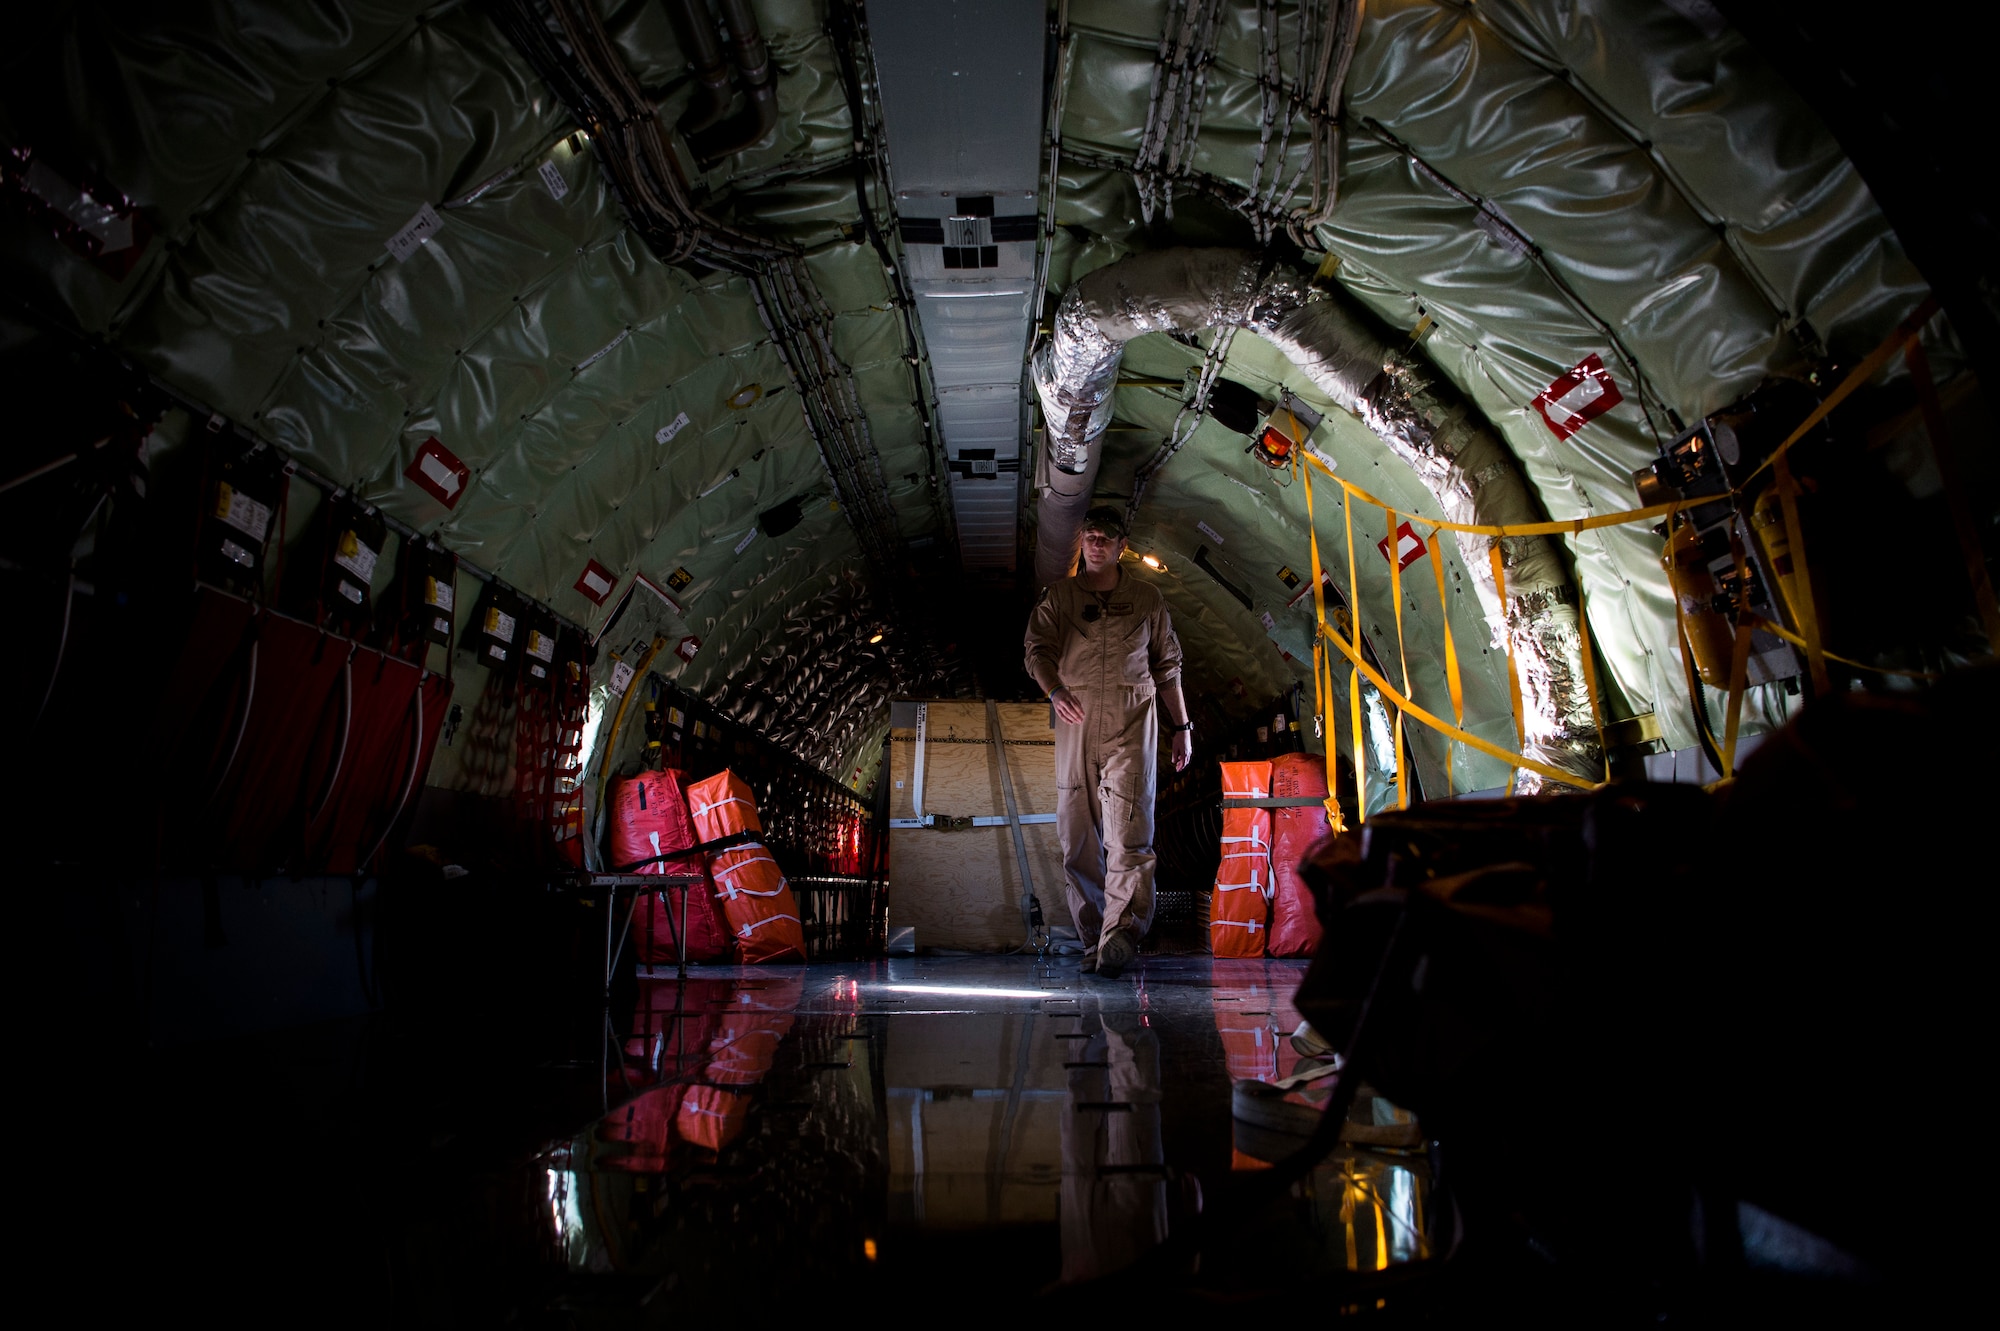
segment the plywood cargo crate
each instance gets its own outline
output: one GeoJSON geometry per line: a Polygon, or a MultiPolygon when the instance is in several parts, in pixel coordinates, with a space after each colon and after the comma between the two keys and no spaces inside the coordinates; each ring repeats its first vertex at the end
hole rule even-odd
{"type": "Polygon", "coordinates": [[[1002,743],[994,743],[986,701],[939,701],[895,704],[890,739],[890,884],[887,922],[891,932],[914,926],[916,946],[988,952],[1012,951],[1026,940],[1020,905],[1022,881],[999,765],[1004,756],[1019,813],[1033,887],[1047,926],[1071,925],[1063,888],[1061,848],[1054,820],[1056,794],[1054,737],[1047,703],[994,703],[1002,743]],[[977,819],[986,824],[949,830],[908,826],[922,814],[944,819],[977,819]],[[921,706],[923,739],[919,774],[918,710],[921,706]]]}

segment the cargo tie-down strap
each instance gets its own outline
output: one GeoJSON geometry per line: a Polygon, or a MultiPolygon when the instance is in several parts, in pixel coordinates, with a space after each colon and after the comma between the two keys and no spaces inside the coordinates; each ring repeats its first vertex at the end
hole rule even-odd
{"type": "MultiPolygon", "coordinates": [[[[1448,613],[1443,616],[1447,680],[1455,725],[1411,701],[1401,613],[1400,562],[1393,548],[1400,518],[1424,526],[1444,611],[1443,569],[1437,534],[1442,531],[1492,537],[1492,571],[1501,605],[1507,603],[1500,537],[1569,536],[1605,527],[1652,522],[1686,508],[1713,503],[1741,491],[1676,500],[1632,510],[1544,522],[1494,525],[1463,523],[1405,513],[1337,474],[1309,450],[1298,450],[1292,463],[1304,481],[1317,634],[1314,646],[1315,728],[1330,741],[1328,718],[1335,699],[1329,644],[1350,662],[1349,696],[1359,819],[1365,822],[1364,736],[1359,684],[1366,677],[1395,711],[1398,808],[1408,807],[1402,724],[1405,714],[1453,741],[1560,784],[1588,790],[1604,784],[1501,747],[1464,729],[1463,690],[1448,613]],[[1355,549],[1351,503],[1343,505],[1348,553],[1349,638],[1327,622],[1312,487],[1314,470],[1341,486],[1348,497],[1384,511],[1392,545],[1390,561],[1400,659],[1404,662],[1405,688],[1400,692],[1364,658],[1359,645],[1355,549]]],[[[1928,674],[1871,665],[1824,650],[1812,608],[1793,481],[1785,454],[1900,351],[1913,361],[1913,375],[1922,381],[1919,333],[1939,307],[1928,297],[1806,417],[1750,476],[1773,469],[1786,535],[1805,584],[1800,635],[1749,615],[1740,621],[1739,648],[1731,665],[1730,696],[1722,758],[1725,778],[1732,775],[1737,723],[1746,676],[1748,628],[1762,627],[1803,650],[1816,690],[1826,691],[1826,659],[1882,674],[1927,678],[1928,674]]],[[[1968,555],[1969,577],[1978,609],[1999,649],[2000,619],[1982,563],[1968,555]]],[[[1605,748],[1596,667],[1586,622],[1580,635],[1583,674],[1601,750],[1605,748]]],[[[1525,718],[1511,634],[1503,634],[1507,649],[1509,688],[1517,745],[1526,747],[1525,718]]],[[[1934,437],[1942,426],[1929,420],[1941,412],[1926,410],[1926,423],[1934,437]]],[[[1674,591],[1677,625],[1685,641],[1677,587],[1674,591]]],[[[1943,458],[1947,442],[1933,437],[1934,451],[1943,458]]]]}
{"type": "Polygon", "coordinates": [[[1248,798],[1223,798],[1220,807],[1224,809],[1281,808],[1318,807],[1324,804],[1323,798],[1316,796],[1296,797],[1248,798]]]}
{"type": "Polygon", "coordinates": [[[951,830],[1004,826],[1010,828],[1021,885],[1019,908],[1028,943],[1043,949],[1047,943],[1046,929],[1036,926],[1037,902],[1033,874],[1022,827],[1055,824],[1055,814],[1020,814],[1006,754],[1006,742],[995,701],[986,701],[989,742],[996,752],[1006,815],[958,817],[923,812],[925,761],[928,736],[928,706],[920,702],[917,706],[916,742],[912,770],[912,818],[890,818],[891,830],[951,830]]]}
{"type": "MultiPolygon", "coordinates": [[[[1003,793],[1007,795],[1010,811],[1009,815],[985,815],[965,817],[925,813],[923,808],[925,760],[927,733],[927,705],[919,703],[917,709],[917,732],[912,774],[912,798],[913,818],[890,818],[889,825],[892,830],[928,829],[946,831],[986,827],[1048,825],[1057,822],[1056,814],[1016,814],[1011,796],[1012,786],[1002,752],[1003,793]]],[[[989,741],[957,740],[951,742],[962,743],[989,742],[1004,745],[1004,740],[989,738],[989,741]]],[[[994,726],[997,737],[997,720],[990,717],[989,724],[994,726]]]]}

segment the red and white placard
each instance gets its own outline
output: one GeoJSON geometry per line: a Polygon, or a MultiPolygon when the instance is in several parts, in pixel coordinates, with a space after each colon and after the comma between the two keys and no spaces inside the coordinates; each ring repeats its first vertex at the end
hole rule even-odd
{"type": "Polygon", "coordinates": [[[404,475],[448,508],[453,508],[462,496],[470,475],[470,469],[434,437],[430,437],[420,446],[404,475]]]}
{"type": "Polygon", "coordinates": [[[698,636],[689,635],[682,638],[675,649],[676,654],[685,661],[692,661],[699,652],[702,643],[698,636]]]}
{"type": "Polygon", "coordinates": [[[616,586],[617,578],[615,574],[592,558],[574,585],[575,589],[599,606],[603,605],[616,586]]]}
{"type": "MultiPolygon", "coordinates": [[[[1409,522],[1404,522],[1398,526],[1396,534],[1400,569],[1407,569],[1415,562],[1427,554],[1427,544],[1414,530],[1409,522]]],[[[1390,557],[1390,542],[1386,536],[1378,544],[1378,549],[1386,559],[1390,557]]]]}
{"type": "Polygon", "coordinates": [[[1596,418],[1622,402],[1622,394],[1597,353],[1592,353],[1572,369],[1552,382],[1546,390],[1535,398],[1532,404],[1558,439],[1566,440],[1596,418]]]}

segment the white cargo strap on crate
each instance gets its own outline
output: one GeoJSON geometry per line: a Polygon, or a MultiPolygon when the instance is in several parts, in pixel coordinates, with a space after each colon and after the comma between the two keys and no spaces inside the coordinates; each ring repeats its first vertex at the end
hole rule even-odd
{"type": "Polygon", "coordinates": [[[1006,808],[1006,821],[1010,828],[1016,853],[1021,881],[1020,908],[1024,931],[1029,939],[1037,942],[1038,950],[1045,948],[1045,941],[1039,939],[1033,923],[1034,883],[1024,837],[1021,828],[1022,819],[1016,802],[1005,744],[1004,735],[996,703],[988,698],[986,705],[989,735],[995,750],[1006,808]]]}
{"type": "MultiPolygon", "coordinates": [[[[908,818],[891,818],[889,826],[896,831],[959,826],[982,827],[1043,825],[1056,823],[1056,814],[1032,814],[1013,816],[974,816],[968,822],[943,815],[926,815],[923,808],[926,740],[927,736],[927,705],[918,702],[915,749],[911,779],[913,816],[908,818]]],[[[1011,782],[1004,770],[1005,754],[1003,746],[1000,758],[1003,765],[1003,783],[1011,799],[1011,782]]]]}
{"type": "Polygon", "coordinates": [[[920,702],[917,706],[916,743],[912,779],[912,808],[917,819],[923,818],[923,795],[927,725],[927,705],[920,702]]]}
{"type": "Polygon", "coordinates": [[[920,817],[895,819],[890,820],[890,828],[898,830],[909,830],[927,828],[942,828],[947,830],[961,825],[975,828],[1009,826],[1017,823],[1022,826],[1054,824],[1057,818],[1055,814],[1024,814],[1015,819],[1000,815],[983,815],[964,820],[942,815],[931,814],[920,817]]]}

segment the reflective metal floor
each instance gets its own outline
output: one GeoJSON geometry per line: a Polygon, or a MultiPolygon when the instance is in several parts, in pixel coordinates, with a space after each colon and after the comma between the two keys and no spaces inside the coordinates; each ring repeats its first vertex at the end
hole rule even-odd
{"type": "Polygon", "coordinates": [[[1232,1300],[1299,1297],[1332,1272],[1375,1272],[1419,1262],[1432,1252],[1424,1151],[1340,1149],[1299,1184],[1261,1198],[1241,1185],[1300,1142],[1282,1132],[1244,1131],[1231,1117],[1232,1080],[1285,1076],[1300,1059],[1287,1040],[1300,1021],[1289,1002],[1305,963],[1145,957],[1116,982],[1081,975],[1076,962],[1017,957],[929,957],[811,968],[717,968],[640,978],[636,1009],[606,1045],[607,1114],[547,1148],[482,1194],[532,1198],[510,1249],[541,1256],[519,1270],[515,1307],[715,1309],[845,1298],[858,1284],[982,1307],[1090,1292],[1115,1298],[1129,1276],[1232,1300]]]}

